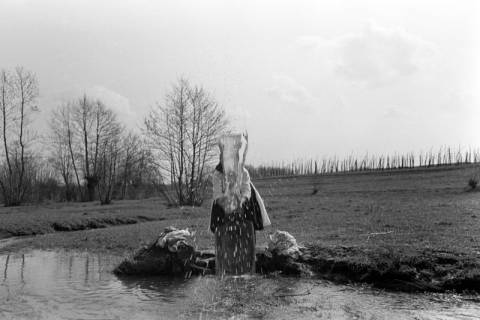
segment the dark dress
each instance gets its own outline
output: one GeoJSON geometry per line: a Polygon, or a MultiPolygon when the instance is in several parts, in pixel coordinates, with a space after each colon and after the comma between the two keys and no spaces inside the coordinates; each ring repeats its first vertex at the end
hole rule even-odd
{"type": "Polygon", "coordinates": [[[235,275],[250,274],[255,272],[255,232],[252,221],[246,220],[242,218],[243,214],[242,209],[232,213],[225,219],[223,224],[217,227],[215,233],[216,257],[216,273],[221,276],[226,275],[235,275]]]}
{"type": "Polygon", "coordinates": [[[256,240],[255,231],[263,229],[260,208],[256,199],[255,193],[252,187],[251,196],[249,200],[245,201],[242,207],[230,214],[226,214],[221,206],[215,200],[212,207],[210,228],[215,234],[216,258],[216,273],[221,276],[226,275],[238,275],[251,273],[255,273],[255,244],[256,240]]]}

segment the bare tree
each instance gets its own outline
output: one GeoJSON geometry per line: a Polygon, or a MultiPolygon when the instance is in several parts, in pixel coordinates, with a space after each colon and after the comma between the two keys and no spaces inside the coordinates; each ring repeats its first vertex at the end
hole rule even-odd
{"type": "Polygon", "coordinates": [[[120,126],[118,125],[111,129],[108,136],[103,139],[103,144],[99,150],[101,150],[99,155],[97,167],[98,168],[97,175],[99,177],[98,182],[98,192],[101,204],[103,205],[111,203],[112,199],[113,188],[114,188],[117,176],[117,171],[120,155],[120,126]]]}
{"type": "Polygon", "coordinates": [[[72,136],[72,132],[70,128],[70,119],[69,114],[70,110],[67,104],[53,111],[50,123],[50,138],[48,142],[48,146],[51,151],[49,160],[56,172],[59,174],[63,181],[65,188],[65,199],[68,201],[74,200],[74,194],[81,194],[81,186],[75,161],[75,154],[73,153],[72,136]],[[73,181],[75,176],[77,183],[73,181]],[[77,189],[75,193],[74,188],[78,188],[77,189]]]}
{"type": "Polygon", "coordinates": [[[42,202],[43,200],[56,201],[62,200],[64,197],[61,193],[64,189],[59,183],[52,161],[44,161],[47,159],[38,156],[27,162],[29,166],[28,172],[33,175],[28,181],[32,181],[33,183],[31,189],[28,193],[26,199],[32,202],[42,202]]]}
{"type": "Polygon", "coordinates": [[[0,185],[2,192],[5,206],[14,206],[19,205],[24,201],[27,189],[32,182],[28,180],[33,177],[29,172],[29,166],[28,161],[33,158],[30,146],[32,140],[35,136],[29,131],[32,112],[36,111],[35,103],[38,96],[38,84],[35,75],[31,72],[26,70],[18,66],[12,74],[4,70],[0,71],[0,107],[2,131],[3,149],[2,170],[0,178],[0,185]]]}
{"type": "Polygon", "coordinates": [[[164,104],[158,105],[156,109],[152,110],[145,120],[145,131],[151,145],[158,152],[159,166],[170,178],[170,182],[175,191],[178,204],[200,205],[203,201],[206,183],[206,167],[212,164],[215,150],[215,143],[218,136],[225,130],[227,122],[225,112],[212,97],[208,94],[204,88],[197,86],[191,86],[187,80],[181,79],[173,87],[170,93],[166,95],[164,104]]]}
{"type": "Polygon", "coordinates": [[[148,144],[137,134],[131,132],[122,138],[121,156],[120,165],[118,173],[118,195],[119,199],[146,197],[160,193],[167,201],[168,205],[173,205],[175,202],[171,196],[168,188],[165,184],[158,166],[156,164],[155,158],[148,144]]]}
{"type": "Polygon", "coordinates": [[[137,134],[133,132],[129,132],[128,134],[122,137],[121,149],[117,180],[118,196],[121,199],[145,197],[161,194],[167,201],[168,205],[173,205],[175,201],[170,194],[169,189],[165,184],[158,166],[156,164],[155,158],[148,144],[137,134]]]}
{"type": "Polygon", "coordinates": [[[65,184],[74,177],[77,191],[81,199],[85,201],[94,201],[97,187],[104,173],[110,173],[109,169],[105,171],[105,161],[115,159],[118,149],[114,153],[109,152],[118,148],[118,137],[121,131],[120,125],[113,111],[109,109],[100,101],[92,101],[85,94],[82,98],[60,107],[52,114],[51,123],[52,140],[56,145],[56,149],[63,151],[56,155],[60,173],[63,177],[65,184]],[[64,157],[59,160],[59,156],[64,157]]]}
{"type": "Polygon", "coordinates": [[[144,153],[144,145],[141,140],[140,136],[130,131],[124,138],[122,144],[122,152],[120,180],[121,184],[120,197],[122,199],[126,199],[129,186],[130,186],[134,174],[135,174],[138,165],[141,160],[144,153]]]}

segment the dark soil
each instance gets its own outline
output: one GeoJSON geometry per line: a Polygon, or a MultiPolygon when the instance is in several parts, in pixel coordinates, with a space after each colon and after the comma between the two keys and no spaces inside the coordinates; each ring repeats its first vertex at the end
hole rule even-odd
{"type": "Polygon", "coordinates": [[[475,291],[480,293],[480,262],[466,255],[453,252],[440,251],[428,249],[421,251],[414,255],[410,255],[389,250],[372,251],[367,249],[352,247],[326,248],[318,245],[308,244],[303,251],[298,262],[308,265],[315,274],[323,278],[340,282],[348,281],[368,283],[372,284],[376,287],[393,290],[414,292],[419,291],[442,292],[450,291],[465,292],[475,291]]]}

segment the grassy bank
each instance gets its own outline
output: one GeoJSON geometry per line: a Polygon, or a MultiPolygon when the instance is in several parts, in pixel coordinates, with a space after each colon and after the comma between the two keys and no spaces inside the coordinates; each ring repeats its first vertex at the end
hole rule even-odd
{"type": "MultiPolygon", "coordinates": [[[[466,191],[467,181],[480,169],[469,166],[445,170],[433,169],[319,176],[262,179],[254,182],[265,200],[273,228],[257,233],[257,244],[264,244],[270,231],[277,229],[288,231],[300,242],[313,244],[323,252],[327,260],[356,267],[345,269],[343,273],[350,279],[361,281],[360,271],[354,273],[357,267],[361,270],[370,269],[392,270],[403,265],[413,269],[416,274],[431,272],[457,278],[463,277],[469,266],[480,263],[480,192],[466,191]],[[422,270],[422,264],[414,261],[427,261],[434,267],[422,270]],[[437,259],[439,255],[454,257],[454,261],[437,259]],[[409,263],[395,263],[405,260],[409,263]]],[[[103,207],[87,204],[64,205],[60,207],[16,208],[10,212],[0,211],[0,228],[6,232],[12,233],[15,228],[36,230],[41,227],[52,231],[51,224],[60,221],[67,223],[84,219],[104,217],[146,217],[164,220],[73,232],[56,232],[14,242],[0,248],[0,253],[30,248],[54,249],[61,248],[113,252],[119,254],[127,254],[153,239],[168,225],[196,230],[197,244],[200,249],[213,248],[213,238],[208,229],[209,208],[208,203],[202,208],[167,208],[159,199],[140,201],[126,201],[103,207]]]]}
{"type": "Polygon", "coordinates": [[[141,222],[149,221],[162,220],[168,218],[168,211],[163,212],[157,211],[158,206],[163,206],[163,202],[157,199],[146,201],[120,201],[110,206],[102,206],[97,203],[92,202],[88,203],[53,203],[44,205],[0,208],[0,239],[18,236],[28,236],[44,234],[60,231],[73,231],[104,228],[117,225],[134,224],[141,222]]]}

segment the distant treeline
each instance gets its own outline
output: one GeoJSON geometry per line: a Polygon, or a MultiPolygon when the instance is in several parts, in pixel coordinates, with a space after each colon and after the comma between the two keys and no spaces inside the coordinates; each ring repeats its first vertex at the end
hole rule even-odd
{"type": "Polygon", "coordinates": [[[252,178],[257,178],[279,176],[314,175],[350,172],[392,170],[399,169],[409,169],[417,167],[432,167],[479,163],[480,161],[480,149],[468,149],[445,147],[441,147],[435,152],[431,150],[427,152],[385,155],[370,155],[368,154],[363,157],[358,157],[353,155],[343,158],[338,157],[326,158],[320,160],[316,159],[301,159],[288,162],[274,162],[268,165],[248,166],[249,172],[252,178]]]}
{"type": "Polygon", "coordinates": [[[216,142],[218,137],[227,130],[227,118],[223,109],[203,87],[191,84],[185,79],[179,79],[166,94],[163,102],[156,105],[145,117],[140,130],[128,130],[126,125],[118,119],[115,106],[105,104],[102,100],[90,97],[86,94],[63,102],[50,111],[48,125],[43,135],[39,135],[31,124],[38,115],[39,108],[37,104],[39,93],[38,81],[34,73],[21,67],[10,70],[0,69],[0,200],[4,206],[16,206],[44,201],[98,201],[106,206],[114,200],[147,198],[153,196],[163,196],[170,205],[200,205],[211,188],[208,181],[210,170],[218,159],[216,142]]]}
{"type": "MultiPolygon", "coordinates": [[[[133,162],[122,155],[112,182],[110,194],[111,199],[115,200],[132,199],[142,199],[152,197],[160,197],[169,192],[169,187],[165,185],[159,173],[150,163],[151,159],[141,155],[137,158],[137,162],[133,162]]],[[[83,194],[87,191],[87,185],[81,185],[82,191],[67,184],[59,178],[57,169],[48,161],[52,159],[37,158],[28,160],[30,166],[28,178],[25,183],[26,194],[23,199],[23,203],[37,203],[47,201],[52,202],[75,201],[89,201],[90,199],[83,198],[83,194]]],[[[94,195],[93,200],[101,200],[101,196],[98,192],[94,195]]],[[[3,194],[0,194],[0,202],[4,201],[3,194]]]]}

